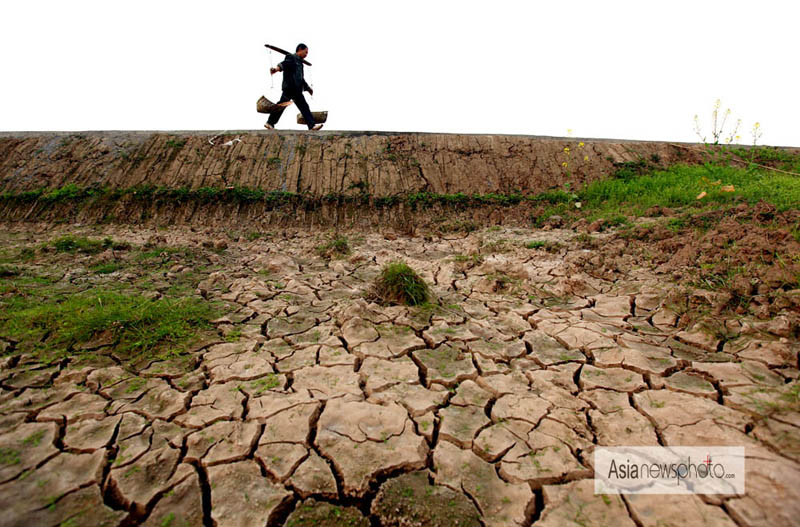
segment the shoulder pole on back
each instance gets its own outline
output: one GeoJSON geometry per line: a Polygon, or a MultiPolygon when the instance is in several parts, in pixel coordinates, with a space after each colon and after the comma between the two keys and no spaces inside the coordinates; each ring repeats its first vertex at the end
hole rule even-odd
{"type": "MultiPolygon", "coordinates": [[[[283,54],[286,55],[290,55],[291,53],[281,48],[268,44],[264,44],[267,48],[283,54]]],[[[304,59],[301,59],[304,65],[311,66],[312,66],[312,64],[304,59]]]]}

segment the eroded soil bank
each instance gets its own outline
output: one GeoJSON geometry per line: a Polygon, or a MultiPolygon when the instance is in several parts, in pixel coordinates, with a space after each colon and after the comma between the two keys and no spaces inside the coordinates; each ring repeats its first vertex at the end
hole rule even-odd
{"type": "Polygon", "coordinates": [[[699,145],[658,142],[496,135],[345,132],[298,133],[294,132],[252,132],[218,134],[195,132],[0,133],[0,193],[75,185],[120,188],[141,185],[197,188],[235,186],[308,194],[315,197],[363,191],[378,197],[421,191],[441,193],[536,193],[570,183],[573,188],[612,172],[616,163],[632,162],[642,158],[668,164],[679,162],[693,163],[702,159],[702,149],[699,145]]]}

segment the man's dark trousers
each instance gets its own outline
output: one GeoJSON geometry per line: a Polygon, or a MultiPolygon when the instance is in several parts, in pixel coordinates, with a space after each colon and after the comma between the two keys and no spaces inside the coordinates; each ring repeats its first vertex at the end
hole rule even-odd
{"type": "MultiPolygon", "coordinates": [[[[291,100],[296,104],[306,122],[309,129],[313,128],[315,121],[308,105],[302,93],[294,93],[283,91],[280,99],[277,104],[280,104],[291,100]]],[[[279,120],[285,108],[281,108],[272,111],[267,121],[270,125],[275,126],[279,120]]]]}

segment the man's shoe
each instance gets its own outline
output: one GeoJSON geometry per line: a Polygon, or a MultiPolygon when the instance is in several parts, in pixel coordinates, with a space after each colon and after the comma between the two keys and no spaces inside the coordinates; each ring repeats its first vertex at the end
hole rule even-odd
{"type": "Polygon", "coordinates": [[[269,123],[265,123],[264,126],[266,129],[270,130],[274,130],[274,126],[269,123]]]}
{"type": "Polygon", "coordinates": [[[315,131],[321,130],[320,129],[324,126],[322,125],[324,124],[320,123],[318,124],[317,124],[310,130],[315,131]]]}

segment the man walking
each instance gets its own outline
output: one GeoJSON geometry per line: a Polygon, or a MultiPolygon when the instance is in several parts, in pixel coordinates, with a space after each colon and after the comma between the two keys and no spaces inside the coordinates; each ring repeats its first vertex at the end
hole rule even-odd
{"type": "MultiPolygon", "coordinates": [[[[314,118],[304,97],[303,91],[307,91],[313,96],[313,89],[304,81],[303,60],[308,56],[308,48],[305,44],[301,43],[297,45],[295,54],[287,54],[285,60],[269,71],[271,75],[280,71],[283,72],[282,93],[280,100],[276,104],[280,105],[292,101],[296,104],[310,130],[318,130],[322,128],[322,124],[315,124],[314,118]]],[[[273,110],[264,128],[272,130],[279,120],[284,110],[285,106],[279,109],[273,110]]]]}

